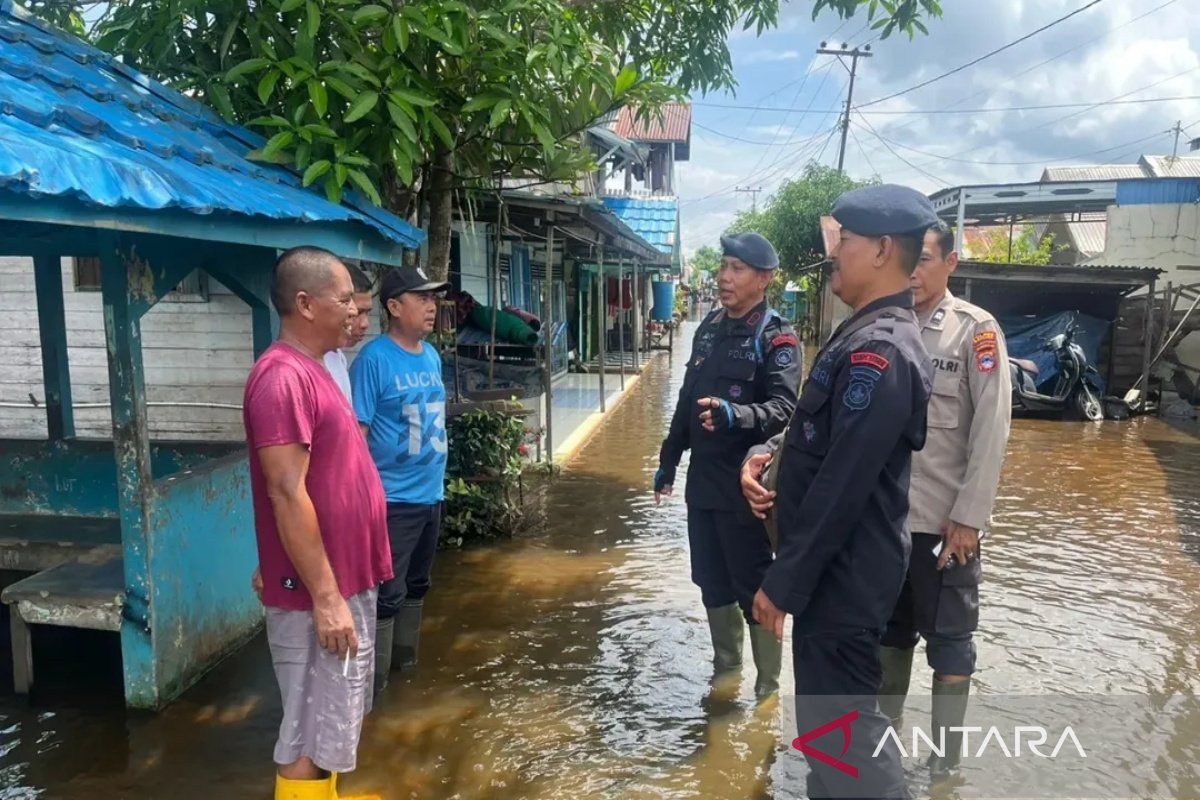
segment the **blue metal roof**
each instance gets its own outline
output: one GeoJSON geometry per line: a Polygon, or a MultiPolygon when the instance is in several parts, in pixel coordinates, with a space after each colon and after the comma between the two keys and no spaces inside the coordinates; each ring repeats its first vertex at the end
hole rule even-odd
{"type": "MultiPolygon", "coordinates": [[[[296,222],[347,226],[372,240],[364,253],[341,252],[342,256],[386,252],[388,245],[415,248],[425,238],[422,231],[351,193],[340,206],[302,185],[299,176],[288,169],[249,161],[245,155],[264,144],[264,139],[245,129],[227,124],[208,108],[155,82],[99,50],[40,23],[7,0],[0,4],[0,188],[30,198],[82,201],[83,206],[127,209],[133,212],[172,210],[205,216],[219,239],[221,219],[234,214],[264,223],[285,223],[279,236],[255,236],[255,244],[287,246],[286,239],[302,243],[305,229],[296,222]]],[[[245,220],[236,220],[229,241],[246,241],[245,220]]]]}
{"type": "Polygon", "coordinates": [[[678,201],[672,198],[603,197],[604,205],[635,232],[661,252],[671,254],[674,248],[672,242],[678,226],[678,201]]]}

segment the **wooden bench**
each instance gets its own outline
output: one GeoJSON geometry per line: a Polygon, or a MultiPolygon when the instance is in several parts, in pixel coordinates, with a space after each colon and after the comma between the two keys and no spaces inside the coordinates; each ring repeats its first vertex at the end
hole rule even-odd
{"type": "Polygon", "coordinates": [[[38,572],[58,565],[83,559],[97,561],[97,556],[106,558],[119,557],[121,553],[121,537],[120,520],[113,518],[20,514],[16,515],[0,515],[0,569],[24,572],[38,572]]]}
{"type": "Polygon", "coordinates": [[[17,694],[28,694],[33,684],[33,660],[29,625],[34,624],[112,631],[120,631],[125,597],[123,563],[120,557],[59,564],[8,586],[0,594],[0,601],[9,607],[14,684],[17,694]]]}

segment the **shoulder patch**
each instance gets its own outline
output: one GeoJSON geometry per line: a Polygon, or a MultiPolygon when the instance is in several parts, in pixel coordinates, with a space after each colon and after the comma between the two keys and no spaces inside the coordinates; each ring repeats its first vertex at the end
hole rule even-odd
{"type": "Polygon", "coordinates": [[[798,346],[798,338],[793,333],[782,333],[772,338],[770,342],[771,347],[773,348],[785,346],[798,346]]]}
{"type": "Polygon", "coordinates": [[[861,411],[869,407],[871,403],[875,386],[884,373],[873,366],[851,366],[850,373],[850,380],[843,395],[843,404],[852,411],[861,411]]]}
{"type": "Polygon", "coordinates": [[[795,361],[794,350],[784,347],[776,350],[773,360],[776,366],[783,368],[791,366],[795,361]]]}
{"type": "Polygon", "coordinates": [[[887,358],[877,353],[866,351],[858,351],[850,355],[850,361],[852,365],[866,365],[874,368],[880,372],[887,370],[890,364],[887,358]]]}
{"type": "Polygon", "coordinates": [[[976,367],[980,373],[992,373],[998,366],[997,332],[992,330],[987,330],[976,333],[972,341],[976,367]]]}

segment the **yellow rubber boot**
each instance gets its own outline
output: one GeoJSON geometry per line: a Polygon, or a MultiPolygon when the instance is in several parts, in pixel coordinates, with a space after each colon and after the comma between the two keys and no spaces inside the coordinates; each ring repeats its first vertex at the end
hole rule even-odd
{"type": "Polygon", "coordinates": [[[276,774],[275,800],[329,800],[336,796],[332,777],[316,780],[295,780],[282,777],[276,774]]]}
{"type": "Polygon", "coordinates": [[[330,800],[383,800],[380,796],[375,794],[367,795],[363,795],[343,796],[338,794],[336,789],[337,781],[337,774],[333,773],[329,779],[330,785],[329,796],[330,800]]]}

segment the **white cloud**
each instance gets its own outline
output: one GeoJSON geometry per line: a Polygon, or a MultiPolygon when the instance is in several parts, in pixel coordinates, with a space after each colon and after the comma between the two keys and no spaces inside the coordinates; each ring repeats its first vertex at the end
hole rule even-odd
{"type": "MultiPolygon", "coordinates": [[[[1192,4],[1180,1],[1150,13],[1161,2],[1102,3],[973,67],[896,98],[870,106],[870,112],[990,108],[1066,103],[1099,103],[1097,107],[955,114],[869,115],[870,126],[893,143],[894,153],[856,118],[847,147],[846,170],[857,178],[872,174],[929,191],[950,185],[1036,180],[1046,164],[1132,162],[1143,153],[1170,153],[1172,140],[1165,132],[1179,119],[1200,137],[1200,101],[1118,105],[1105,101],[1130,92],[1130,99],[1200,94],[1200,68],[1137,92],[1133,91],[1200,65],[1200,21],[1192,4]]],[[[738,185],[761,185],[769,192],[819,152],[823,137],[801,146],[814,132],[829,130],[834,118],[696,106],[696,121],[729,135],[760,141],[796,142],[787,147],[767,147],[708,136],[693,138],[691,163],[679,167],[685,250],[715,242],[723,227],[750,199],[731,190],[738,185]]],[[[987,4],[986,13],[975,2],[943,3],[945,18],[929,21],[930,34],[910,41],[902,34],[872,44],[875,57],[859,63],[855,105],[897,92],[954,68],[1079,7],[1078,0],[987,4]]],[[[840,20],[828,14],[812,24],[810,2],[784,5],[780,29],[758,39],[742,36],[731,41],[737,78],[747,97],[710,98],[714,102],[821,109],[839,106],[844,73],[837,66],[817,95],[818,79],[799,84],[805,74],[766,59],[755,62],[755,52],[809,54],[824,40],[862,44],[873,34],[859,31],[866,19],[852,19],[834,34],[840,20]]],[[[824,150],[822,164],[836,163],[836,137],[824,150]]],[[[810,62],[809,69],[823,67],[824,59],[810,62]]]]}

